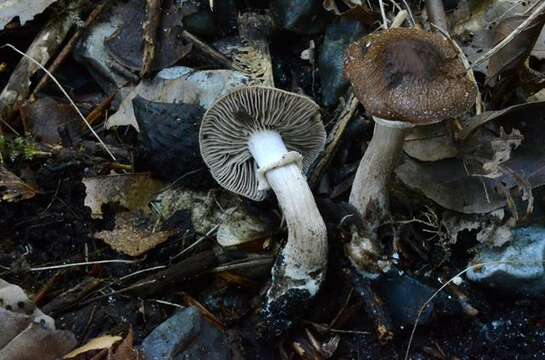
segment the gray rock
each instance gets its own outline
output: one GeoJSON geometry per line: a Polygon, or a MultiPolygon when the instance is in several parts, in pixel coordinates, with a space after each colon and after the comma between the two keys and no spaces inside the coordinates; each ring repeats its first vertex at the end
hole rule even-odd
{"type": "Polygon", "coordinates": [[[347,46],[352,42],[356,40],[362,35],[364,30],[362,24],[357,21],[343,21],[328,25],[320,51],[319,62],[319,68],[322,86],[321,91],[323,104],[326,106],[334,105],[338,99],[348,87],[348,81],[344,76],[344,53],[347,46]]]}
{"type": "Polygon", "coordinates": [[[152,331],[143,341],[141,348],[147,360],[157,360],[172,359],[176,360],[191,359],[222,360],[231,358],[231,352],[225,337],[222,333],[205,319],[201,315],[195,307],[189,307],[176,313],[152,331]]]}
{"type": "Polygon", "coordinates": [[[496,262],[471,269],[466,274],[469,280],[488,286],[498,288],[516,294],[530,296],[543,296],[545,288],[545,273],[543,264],[545,253],[545,228],[536,226],[513,229],[513,240],[507,245],[500,248],[481,248],[470,264],[475,264],[496,262]]]}
{"type": "Polygon", "coordinates": [[[274,0],[271,4],[271,10],[275,24],[281,29],[295,32],[301,34],[315,34],[323,31],[328,21],[332,16],[326,12],[322,4],[322,0],[274,0]]]}

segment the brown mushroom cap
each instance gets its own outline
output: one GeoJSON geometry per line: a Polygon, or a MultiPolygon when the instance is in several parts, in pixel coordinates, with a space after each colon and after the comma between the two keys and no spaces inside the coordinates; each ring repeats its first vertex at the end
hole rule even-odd
{"type": "Polygon", "coordinates": [[[345,56],[345,75],[350,80],[356,96],[369,114],[383,119],[409,123],[415,125],[424,125],[438,122],[466,111],[474,104],[477,92],[474,83],[468,78],[466,69],[460,60],[456,49],[450,41],[441,35],[413,28],[394,28],[364,37],[348,46],[345,56]]]}
{"type": "Polygon", "coordinates": [[[279,133],[288,151],[296,151],[303,156],[303,171],[306,171],[323,149],[326,135],[321,119],[318,105],[307,97],[273,88],[256,86],[240,88],[221,98],[205,113],[200,130],[200,144],[201,154],[213,177],[221,186],[233,192],[257,201],[264,200],[266,192],[258,189],[257,166],[248,148],[248,141],[253,133],[263,130],[271,130],[279,133]]]}

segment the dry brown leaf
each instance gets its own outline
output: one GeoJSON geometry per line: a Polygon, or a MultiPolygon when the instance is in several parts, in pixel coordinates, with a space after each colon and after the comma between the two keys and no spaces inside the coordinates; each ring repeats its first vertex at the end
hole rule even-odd
{"type": "Polygon", "coordinates": [[[102,231],[95,234],[96,238],[100,239],[109,245],[115,250],[133,257],[139,256],[152,249],[164,242],[171,236],[175,234],[175,230],[153,231],[157,223],[149,214],[146,214],[141,211],[134,211],[132,212],[123,212],[116,215],[115,224],[115,228],[110,231],[102,231]]]}
{"type": "Polygon", "coordinates": [[[85,205],[91,209],[93,218],[102,218],[102,205],[116,203],[129,210],[145,209],[156,193],[161,189],[162,185],[159,181],[152,179],[150,174],[145,173],[141,174],[133,174],[113,175],[84,178],[82,181],[86,187],[85,205]]]}
{"type": "Polygon", "coordinates": [[[109,349],[113,347],[116,343],[123,339],[119,336],[104,335],[90,340],[85,344],[75,349],[68,354],[64,355],[63,359],[71,359],[76,357],[81,354],[91,351],[105,349],[109,349]]]}
{"type": "Polygon", "coordinates": [[[27,184],[18,177],[12,173],[0,162],[0,201],[15,202],[32,198],[37,194],[37,190],[27,184]]]}

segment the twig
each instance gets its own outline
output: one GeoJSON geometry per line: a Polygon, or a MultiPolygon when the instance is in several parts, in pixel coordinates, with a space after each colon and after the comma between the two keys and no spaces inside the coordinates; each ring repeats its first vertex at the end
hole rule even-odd
{"type": "Polygon", "coordinates": [[[385,11],[383,0],[379,0],[381,15],[383,20],[383,24],[382,25],[383,29],[387,30],[388,28],[388,20],[385,11]]]}
{"type": "Polygon", "coordinates": [[[80,117],[84,122],[88,128],[95,137],[114,161],[117,161],[116,157],[113,154],[91,126],[87,121],[79,109],[71,98],[66,91],[54,76],[42,65],[37,61],[23,52],[18,49],[14,46],[10,44],[6,44],[0,47],[1,48],[8,47],[28,59],[40,68],[49,75],[65,96],[76,111],[80,117]]]}
{"type": "MultiPolygon", "coordinates": [[[[83,30],[89,27],[97,18],[102,12],[106,4],[102,3],[97,6],[89,15],[86,20],[82,28],[75,32],[68,41],[64,47],[58,55],[53,62],[48,68],[48,70],[51,74],[54,73],[70,54],[76,45],[79,39],[83,33],[83,30]]],[[[43,76],[34,89],[31,95],[31,97],[33,96],[44,87],[47,82],[49,78],[47,74],[43,76]]]]}
{"type": "Polygon", "coordinates": [[[408,15],[408,14],[407,10],[402,10],[398,12],[392,22],[391,27],[394,28],[400,27],[406,19],[408,15]]]}
{"type": "Polygon", "coordinates": [[[152,271],[159,270],[163,269],[167,267],[166,265],[161,265],[157,266],[140,270],[123,276],[118,279],[121,281],[131,277],[147,272],[152,271]]]}
{"type": "Polygon", "coordinates": [[[473,68],[478,65],[483,63],[513,40],[518,34],[525,30],[526,27],[534,20],[545,11],[545,0],[536,8],[532,12],[525,20],[506,37],[500,42],[486,53],[475,61],[472,65],[473,68]]]}
{"type": "Polygon", "coordinates": [[[157,31],[159,27],[161,16],[161,8],[162,0],[146,0],[147,7],[146,18],[143,24],[143,37],[144,45],[142,61],[142,67],[140,73],[141,77],[146,76],[150,72],[155,55],[156,49],[157,31]]]}
{"type": "Polygon", "coordinates": [[[103,260],[83,262],[66,264],[57,265],[40,267],[36,267],[30,268],[30,271],[41,271],[58,269],[65,268],[83,266],[99,264],[114,263],[124,263],[128,264],[137,263],[141,260],[129,260],[115,259],[110,260],[103,260]]]}
{"type": "Polygon", "coordinates": [[[206,55],[216,63],[228,69],[232,69],[232,62],[224,55],[218,51],[214,49],[202,41],[192,34],[185,30],[182,33],[182,37],[186,40],[192,42],[193,46],[206,55]]]}
{"type": "Polygon", "coordinates": [[[204,235],[198,239],[189,246],[184,249],[173,257],[170,259],[173,260],[185,254],[197,246],[203,241],[209,237],[212,234],[219,228],[219,224],[217,224],[204,235]]]}

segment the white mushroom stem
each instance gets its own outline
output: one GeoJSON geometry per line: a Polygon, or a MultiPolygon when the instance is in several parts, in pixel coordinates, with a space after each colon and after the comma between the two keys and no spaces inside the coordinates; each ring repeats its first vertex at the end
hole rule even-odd
{"type": "Polygon", "coordinates": [[[377,251],[377,246],[374,244],[377,228],[389,213],[389,200],[387,187],[402,150],[403,143],[407,128],[399,123],[385,125],[382,119],[375,118],[374,134],[362,159],[357,170],[350,195],[349,202],[361,213],[367,232],[366,236],[353,236],[352,240],[347,246],[347,254],[359,271],[363,268],[367,271],[372,264],[365,264],[369,261],[368,254],[377,251]]]}
{"type": "Polygon", "coordinates": [[[314,296],[317,292],[324,275],[327,263],[327,233],[325,224],[318,210],[313,195],[301,170],[301,156],[297,153],[288,151],[280,135],[273,131],[260,131],[251,136],[249,140],[249,150],[257,163],[268,184],[275,193],[288,227],[288,240],[273,270],[273,282],[268,294],[268,302],[273,301],[286,294],[288,290],[300,289],[309,291],[309,296],[314,296]]]}

